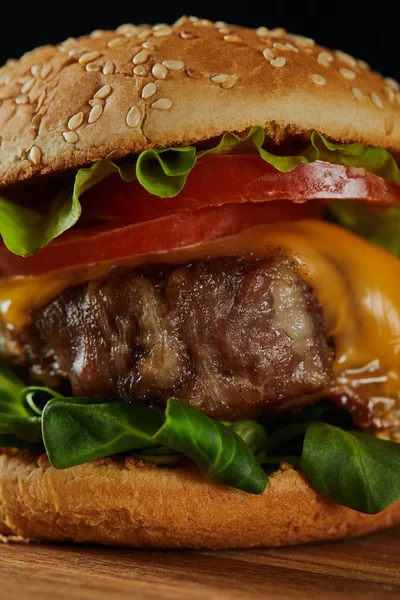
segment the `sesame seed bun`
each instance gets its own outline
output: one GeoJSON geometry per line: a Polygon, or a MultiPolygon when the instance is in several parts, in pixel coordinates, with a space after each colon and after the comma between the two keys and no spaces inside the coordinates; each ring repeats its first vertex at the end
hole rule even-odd
{"type": "Polygon", "coordinates": [[[400,502],[378,515],[366,515],[341,506],[323,497],[313,490],[300,472],[284,466],[271,477],[268,487],[259,497],[227,487],[208,483],[193,466],[170,469],[132,462],[115,462],[109,458],[61,471],[50,466],[46,456],[35,457],[27,453],[19,453],[14,456],[4,454],[0,456],[0,533],[11,538],[47,541],[69,541],[134,547],[165,548],[187,547],[194,548],[220,548],[288,545],[297,543],[357,536],[390,526],[400,521],[400,502]]]}
{"type": "Polygon", "coordinates": [[[398,83],[370,71],[366,64],[342,52],[327,50],[308,39],[288,34],[280,28],[270,31],[263,27],[256,30],[191,18],[182,18],[174,25],[139,26],[125,25],[114,31],[95,31],[87,37],[69,39],[57,46],[45,46],[27,54],[20,61],[10,60],[0,71],[0,185],[10,184],[33,176],[79,166],[107,157],[116,159],[155,146],[185,145],[220,135],[225,131],[242,131],[253,125],[261,126],[271,138],[278,142],[293,134],[307,135],[314,129],[337,141],[348,142],[357,141],[385,147],[396,153],[400,151],[400,92],[398,83]]]}

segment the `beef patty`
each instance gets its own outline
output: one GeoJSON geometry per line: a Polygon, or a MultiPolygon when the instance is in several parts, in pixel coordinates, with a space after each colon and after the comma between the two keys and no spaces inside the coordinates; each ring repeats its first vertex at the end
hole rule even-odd
{"type": "Polygon", "coordinates": [[[18,362],[27,365],[43,383],[54,383],[55,376],[69,379],[75,396],[101,397],[163,405],[170,396],[177,397],[215,418],[232,419],[255,416],[266,406],[313,394],[329,387],[332,380],[332,352],[328,345],[322,310],[314,293],[298,273],[296,264],[280,252],[261,260],[218,258],[177,267],[116,268],[105,278],[67,289],[48,304],[32,313],[32,322],[18,333],[18,362]]]}

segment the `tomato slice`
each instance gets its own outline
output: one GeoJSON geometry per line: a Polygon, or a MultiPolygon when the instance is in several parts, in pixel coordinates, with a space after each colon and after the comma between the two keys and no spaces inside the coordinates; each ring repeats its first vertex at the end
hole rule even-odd
{"type": "Polygon", "coordinates": [[[400,203],[400,186],[368,173],[363,169],[332,164],[320,161],[309,164],[301,164],[290,173],[281,173],[256,155],[204,155],[190,173],[184,188],[175,198],[163,199],[149,193],[136,181],[127,184],[117,175],[112,175],[82,195],[83,214],[78,224],[31,257],[22,258],[12,254],[4,246],[0,246],[0,275],[4,277],[16,275],[31,275],[103,262],[121,261],[127,258],[170,251],[230,235],[257,224],[316,217],[320,215],[322,202],[335,200],[358,199],[373,203],[377,206],[400,203]]]}
{"type": "Polygon", "coordinates": [[[176,197],[167,199],[157,197],[149,193],[136,181],[127,184],[116,173],[85,193],[82,198],[83,214],[79,222],[79,227],[97,221],[137,222],[151,219],[182,211],[190,211],[212,206],[219,206],[229,203],[267,202],[279,200],[303,202],[313,199],[324,201],[356,199],[385,204],[400,203],[400,186],[368,173],[363,169],[332,164],[320,161],[309,164],[301,164],[290,173],[282,173],[264,161],[257,155],[231,155],[206,155],[200,159],[189,175],[183,190],[176,197]]]}
{"type": "Polygon", "coordinates": [[[209,207],[193,211],[176,213],[143,222],[120,225],[110,224],[91,229],[76,229],[70,230],[33,255],[25,258],[13,254],[4,246],[0,246],[0,271],[2,277],[30,275],[106,262],[117,262],[131,257],[170,252],[178,249],[200,245],[209,241],[234,234],[254,225],[307,218],[319,218],[321,210],[321,204],[312,201],[302,205],[291,203],[274,202],[249,205],[237,204],[229,204],[219,207],[209,207]]]}

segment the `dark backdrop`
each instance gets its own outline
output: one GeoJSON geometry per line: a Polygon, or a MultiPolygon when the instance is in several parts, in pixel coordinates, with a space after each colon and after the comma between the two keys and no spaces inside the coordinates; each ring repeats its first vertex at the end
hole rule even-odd
{"type": "Polygon", "coordinates": [[[26,50],[45,43],[61,41],[69,36],[77,36],[98,28],[113,28],[125,22],[172,22],[183,14],[193,14],[197,16],[251,26],[264,25],[268,27],[283,26],[289,31],[309,36],[334,49],[339,48],[367,61],[372,67],[400,80],[400,53],[398,49],[400,30],[395,0],[372,2],[368,0],[261,0],[233,0],[229,2],[177,2],[173,0],[95,0],[40,2],[24,0],[6,0],[2,9],[2,23],[0,39],[0,64],[8,57],[18,57],[26,50]]]}

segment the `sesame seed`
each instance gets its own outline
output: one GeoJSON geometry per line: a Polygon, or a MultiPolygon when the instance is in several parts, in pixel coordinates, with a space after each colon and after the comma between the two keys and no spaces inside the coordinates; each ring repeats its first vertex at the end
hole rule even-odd
{"type": "Polygon", "coordinates": [[[293,51],[297,53],[299,52],[299,49],[290,43],[286,43],[285,45],[287,50],[289,50],[293,51]]]}
{"type": "Polygon", "coordinates": [[[227,74],[217,74],[212,76],[211,75],[210,79],[213,83],[220,84],[227,82],[231,79],[231,76],[227,74]]]}
{"type": "Polygon", "coordinates": [[[288,34],[287,38],[288,37],[293,40],[300,46],[307,48],[313,47],[315,45],[315,41],[311,38],[308,38],[300,35],[292,34],[288,34]]]}
{"type": "Polygon", "coordinates": [[[397,81],[392,78],[385,78],[384,80],[385,84],[391,88],[395,91],[397,91],[400,89],[400,85],[397,81]]]}
{"type": "Polygon", "coordinates": [[[95,29],[97,30],[92,31],[90,35],[90,37],[94,38],[94,39],[102,37],[104,34],[105,33],[104,30],[100,29],[95,29]]]}
{"type": "Polygon", "coordinates": [[[357,59],[357,65],[361,68],[366,69],[364,70],[369,70],[370,68],[368,64],[364,61],[359,59],[358,61],[357,59]]]}
{"type": "Polygon", "coordinates": [[[169,27],[166,23],[158,23],[153,26],[153,30],[156,31],[169,27]]]}
{"type": "Polygon", "coordinates": [[[80,127],[81,123],[82,125],[84,115],[83,112],[78,112],[69,119],[68,124],[68,129],[72,131],[73,131],[80,127]]]}
{"type": "Polygon", "coordinates": [[[223,35],[227,35],[230,34],[230,29],[226,26],[224,26],[220,28],[219,27],[218,32],[223,35]]]}
{"type": "Polygon", "coordinates": [[[115,70],[115,66],[113,62],[109,60],[110,61],[107,61],[103,67],[103,71],[102,69],[103,74],[107,75],[109,74],[113,74],[115,70]]]}
{"type": "Polygon", "coordinates": [[[153,66],[152,71],[152,75],[157,79],[162,80],[166,78],[168,74],[168,70],[167,69],[164,65],[160,63],[157,63],[153,66]]]}
{"type": "Polygon", "coordinates": [[[223,40],[227,42],[236,43],[238,43],[242,41],[242,39],[237,35],[224,35],[223,40]]]}
{"type": "Polygon", "coordinates": [[[42,154],[41,150],[38,146],[34,145],[30,150],[28,156],[29,159],[33,164],[38,165],[40,164],[42,154]]]}
{"type": "Polygon", "coordinates": [[[279,42],[274,42],[272,45],[275,49],[283,51],[287,50],[287,45],[279,42]]]}
{"type": "Polygon", "coordinates": [[[275,57],[275,53],[269,48],[265,48],[263,51],[263,56],[264,56],[266,60],[270,61],[271,60],[275,57]]]}
{"type": "Polygon", "coordinates": [[[152,51],[156,50],[154,44],[150,41],[146,41],[142,43],[142,47],[152,51]]]}
{"type": "Polygon", "coordinates": [[[162,37],[171,35],[173,32],[172,28],[167,26],[160,29],[154,31],[154,36],[157,37],[162,37]]]}
{"type": "Polygon", "coordinates": [[[391,135],[393,131],[394,127],[394,122],[392,118],[386,118],[385,121],[385,131],[386,135],[391,135]]]}
{"type": "Polygon", "coordinates": [[[147,70],[143,65],[139,65],[135,67],[134,66],[133,72],[135,75],[140,76],[146,76],[147,74],[147,70]]]}
{"type": "Polygon", "coordinates": [[[86,52],[80,56],[78,60],[79,64],[85,65],[86,64],[95,60],[100,56],[100,52],[96,51],[91,51],[93,52],[86,52]]]}
{"type": "Polygon", "coordinates": [[[355,67],[357,66],[357,62],[355,58],[348,54],[339,50],[338,49],[335,53],[335,54],[338,60],[347,65],[351,67],[355,67]]]}
{"type": "Polygon", "coordinates": [[[236,75],[232,75],[228,81],[222,83],[221,86],[224,89],[229,89],[233,87],[236,83],[238,79],[238,76],[236,75]]]}
{"type": "Polygon", "coordinates": [[[201,78],[201,74],[197,71],[193,69],[189,68],[186,68],[185,71],[188,76],[193,79],[197,79],[201,78]]]}
{"type": "Polygon", "coordinates": [[[322,76],[318,74],[310,74],[309,77],[315,84],[322,86],[326,84],[326,79],[322,76]]]}
{"type": "Polygon", "coordinates": [[[142,64],[146,62],[150,55],[150,51],[147,49],[143,49],[138,53],[134,56],[132,60],[133,64],[138,65],[142,64]]]}
{"type": "Polygon", "coordinates": [[[334,58],[329,52],[323,51],[318,54],[317,58],[317,62],[321,65],[325,67],[329,67],[331,62],[335,59],[334,58]]]}
{"type": "Polygon", "coordinates": [[[372,101],[377,108],[382,109],[384,108],[383,105],[382,99],[380,97],[376,92],[371,92],[370,95],[372,101]]]}
{"type": "Polygon", "coordinates": [[[68,143],[75,144],[79,139],[79,135],[74,131],[66,131],[62,133],[64,138],[68,143]]]}
{"type": "Polygon", "coordinates": [[[387,95],[388,99],[389,102],[392,103],[395,101],[395,91],[390,87],[386,87],[385,85],[384,89],[387,95]]]}
{"type": "Polygon", "coordinates": [[[155,109],[162,110],[167,110],[171,108],[173,104],[173,103],[170,99],[166,98],[161,98],[153,103],[151,106],[155,109]]]}
{"type": "Polygon", "coordinates": [[[356,78],[356,73],[353,71],[347,68],[341,67],[343,68],[339,68],[339,72],[343,77],[347,79],[352,80],[356,78]]]}
{"type": "Polygon", "coordinates": [[[92,124],[97,121],[100,117],[103,111],[103,106],[99,104],[94,106],[91,110],[89,114],[88,121],[89,124],[92,124]]]}
{"type": "Polygon", "coordinates": [[[100,71],[100,65],[94,62],[91,62],[86,64],[85,69],[88,72],[96,72],[100,71]]]}
{"type": "Polygon", "coordinates": [[[157,91],[157,87],[155,83],[152,82],[147,84],[143,87],[141,94],[142,99],[147,99],[154,95],[157,91]]]}
{"type": "Polygon", "coordinates": [[[197,22],[198,20],[199,22],[199,18],[195,16],[192,15],[188,17],[188,20],[193,23],[197,22]]]}
{"type": "Polygon", "coordinates": [[[217,28],[225,27],[227,25],[226,22],[219,20],[214,23],[214,26],[217,28]]]}
{"type": "Polygon", "coordinates": [[[180,33],[180,37],[183,39],[193,39],[195,37],[191,32],[183,31],[180,33]]]}
{"type": "Polygon", "coordinates": [[[88,104],[93,107],[99,105],[103,107],[105,106],[105,100],[103,99],[98,98],[94,98],[94,99],[89,100],[88,104]]]}
{"type": "Polygon", "coordinates": [[[22,86],[21,91],[22,94],[25,94],[29,92],[33,86],[35,82],[35,78],[32,77],[22,86]]]}
{"type": "Polygon", "coordinates": [[[286,58],[281,56],[279,56],[274,59],[270,61],[270,65],[277,68],[281,68],[281,67],[285,66],[286,62],[286,58]]]}
{"type": "Polygon", "coordinates": [[[183,69],[185,64],[181,61],[177,60],[164,60],[162,64],[169,70],[174,71],[178,71],[183,69]]]}
{"type": "Polygon", "coordinates": [[[33,131],[38,131],[42,119],[42,115],[37,113],[37,114],[34,115],[31,122],[32,124],[32,128],[35,130],[33,131]]]}
{"type": "Polygon", "coordinates": [[[68,122],[68,129],[72,130],[73,131],[82,125],[83,117],[83,112],[79,112],[72,116],[68,122]]]}
{"type": "Polygon", "coordinates": [[[34,77],[39,77],[40,72],[42,65],[40,64],[36,64],[31,67],[31,72],[34,77]]]}
{"type": "Polygon", "coordinates": [[[21,76],[18,80],[18,84],[19,82],[22,86],[24,84],[31,79],[30,75],[26,75],[22,77],[21,76]]]}
{"type": "Polygon", "coordinates": [[[365,97],[363,92],[362,91],[362,90],[357,87],[352,87],[352,92],[357,101],[362,101],[364,98],[365,97]]]}
{"type": "Polygon", "coordinates": [[[148,38],[153,35],[153,33],[152,29],[148,28],[140,32],[137,36],[138,39],[140,40],[144,40],[148,38]]]}
{"type": "Polygon", "coordinates": [[[119,46],[127,42],[128,41],[127,38],[123,37],[118,37],[110,40],[107,44],[108,47],[114,47],[119,46]]]}
{"type": "Polygon", "coordinates": [[[110,85],[107,84],[103,86],[94,94],[93,98],[99,98],[103,99],[105,98],[111,93],[112,89],[110,85]]]}
{"type": "Polygon", "coordinates": [[[28,103],[28,97],[25,95],[20,95],[15,98],[15,103],[19,105],[26,104],[28,103]]]}
{"type": "Polygon", "coordinates": [[[76,47],[77,48],[72,48],[68,51],[68,55],[73,57],[84,53],[84,49],[76,47]]]}
{"type": "Polygon", "coordinates": [[[286,35],[286,30],[283,28],[275,28],[270,31],[271,38],[272,37],[276,38],[283,37],[286,35]]]}
{"type": "Polygon", "coordinates": [[[139,109],[135,106],[132,106],[128,112],[126,118],[126,124],[131,128],[136,127],[140,124],[140,120],[141,118],[139,109]]]}
{"type": "Polygon", "coordinates": [[[52,69],[52,67],[51,65],[47,63],[48,64],[44,64],[40,72],[40,77],[43,79],[47,77],[50,73],[52,69]]]}
{"type": "Polygon", "coordinates": [[[256,34],[261,37],[268,36],[270,32],[269,29],[263,26],[260,27],[256,29],[256,34]]]}
{"type": "Polygon", "coordinates": [[[132,33],[132,32],[136,33],[138,29],[134,24],[130,23],[125,23],[116,28],[116,32],[121,34],[132,33]]]}

